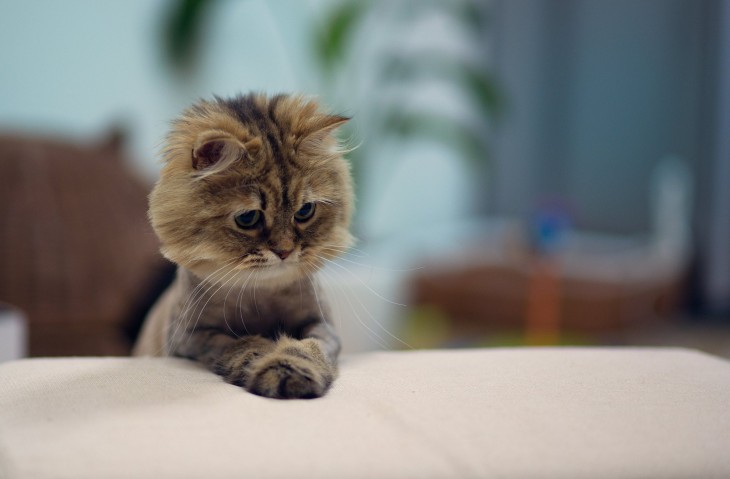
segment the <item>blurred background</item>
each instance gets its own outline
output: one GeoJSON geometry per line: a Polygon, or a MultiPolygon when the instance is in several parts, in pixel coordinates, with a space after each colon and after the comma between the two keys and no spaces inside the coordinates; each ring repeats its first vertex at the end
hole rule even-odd
{"type": "Polygon", "coordinates": [[[3,3],[0,24],[0,316],[0,360],[23,356],[127,354],[148,308],[172,278],[172,268],[157,254],[157,242],[146,221],[146,197],[160,169],[158,150],[169,121],[194,100],[251,91],[312,93],[335,111],[355,118],[342,133],[343,141],[358,148],[349,155],[357,183],[358,209],[354,229],[360,244],[320,274],[347,352],[400,348],[541,345],[649,345],[688,346],[730,357],[730,0],[451,0],[180,0],[119,2],[27,0],[3,3]]]}

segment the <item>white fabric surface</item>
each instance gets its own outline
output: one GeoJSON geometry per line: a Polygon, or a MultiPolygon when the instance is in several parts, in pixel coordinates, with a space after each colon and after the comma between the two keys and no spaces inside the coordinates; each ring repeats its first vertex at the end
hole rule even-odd
{"type": "Polygon", "coordinates": [[[325,398],[311,400],[278,401],[257,397],[229,384],[190,361],[169,358],[37,359],[0,364],[0,478],[161,478],[390,477],[611,478],[730,477],[730,362],[694,351],[675,349],[553,349],[547,348],[373,353],[344,359],[339,380],[325,398]]]}

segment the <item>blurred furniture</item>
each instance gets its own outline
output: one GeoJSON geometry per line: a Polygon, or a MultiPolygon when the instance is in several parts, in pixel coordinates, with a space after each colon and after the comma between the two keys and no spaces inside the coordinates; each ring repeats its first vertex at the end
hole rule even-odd
{"type": "Polygon", "coordinates": [[[387,352],[350,356],[343,360],[339,379],[325,398],[283,401],[260,398],[227,383],[195,363],[176,358],[34,359],[0,364],[0,466],[4,479],[85,478],[154,478],[213,477],[302,478],[387,477],[613,478],[730,477],[730,409],[730,362],[691,350],[673,349],[517,349],[387,352]]]}
{"type": "Polygon", "coordinates": [[[18,310],[4,303],[0,303],[0,362],[18,359],[25,357],[27,353],[27,324],[24,315],[18,310]]]}
{"type": "Polygon", "coordinates": [[[97,145],[85,145],[53,139],[5,135],[0,137],[0,269],[0,300],[16,305],[26,313],[28,322],[30,355],[120,355],[129,352],[130,342],[124,331],[163,264],[157,250],[157,241],[146,220],[146,197],[148,186],[129,172],[120,149],[120,135],[112,134],[107,142],[97,145]]]}
{"type": "Polygon", "coordinates": [[[437,309],[448,317],[455,336],[474,338],[497,329],[526,331],[527,343],[556,344],[563,332],[583,335],[615,331],[653,321],[666,316],[678,309],[689,268],[692,200],[691,180],[687,166],[676,158],[667,158],[654,172],[651,193],[653,228],[648,235],[623,236],[568,229],[547,235],[548,245],[543,246],[534,240],[533,226],[514,220],[499,222],[488,237],[458,246],[460,250],[430,262],[412,280],[412,300],[414,304],[437,309]]]}
{"type": "Polygon", "coordinates": [[[455,336],[472,338],[498,330],[524,331],[538,323],[549,323],[548,330],[542,330],[547,338],[555,339],[561,333],[593,334],[620,330],[627,327],[654,321],[676,309],[679,303],[684,272],[680,271],[672,275],[662,275],[660,270],[641,269],[650,259],[641,256],[641,248],[633,252],[602,253],[603,262],[594,272],[571,268],[558,258],[546,265],[540,258],[528,255],[513,257],[507,256],[493,262],[479,261],[479,253],[475,252],[472,265],[457,265],[430,264],[414,277],[412,284],[412,303],[437,309],[447,316],[455,336]]]}

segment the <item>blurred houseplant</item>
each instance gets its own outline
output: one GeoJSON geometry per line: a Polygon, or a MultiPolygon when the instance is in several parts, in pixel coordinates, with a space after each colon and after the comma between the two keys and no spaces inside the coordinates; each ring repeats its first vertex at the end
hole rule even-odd
{"type": "Polygon", "coordinates": [[[329,87],[328,91],[343,91],[338,82],[346,82],[349,95],[358,87],[353,81],[368,81],[369,106],[379,109],[372,125],[372,133],[380,138],[394,135],[401,138],[420,136],[445,142],[465,159],[477,163],[483,163],[489,156],[487,133],[489,125],[501,110],[502,102],[496,82],[490,72],[486,51],[489,15],[487,2],[482,0],[436,1],[412,0],[347,0],[335,3],[322,24],[314,42],[315,52],[329,87]],[[439,104],[425,105],[412,101],[407,97],[434,85],[450,90],[454,97],[459,97],[468,108],[456,113],[435,109],[439,104]],[[386,43],[372,40],[385,33],[389,37],[386,43]],[[406,94],[392,102],[391,93],[406,94]],[[357,71],[363,67],[370,69],[373,63],[376,67],[368,72],[357,71]],[[372,63],[362,60],[374,54],[375,58],[372,63]],[[451,38],[437,37],[443,33],[450,34],[451,38]]]}

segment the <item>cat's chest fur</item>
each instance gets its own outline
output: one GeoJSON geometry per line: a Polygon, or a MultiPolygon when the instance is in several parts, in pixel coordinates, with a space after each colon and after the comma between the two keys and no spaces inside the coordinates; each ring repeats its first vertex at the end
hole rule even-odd
{"type": "Polygon", "coordinates": [[[307,326],[313,318],[318,318],[327,314],[319,300],[319,294],[314,283],[307,278],[301,278],[287,284],[261,284],[256,281],[241,281],[229,284],[207,286],[184,270],[177,279],[183,283],[174,312],[173,323],[179,323],[184,329],[197,328],[218,328],[236,335],[257,335],[274,338],[283,332],[296,336],[297,331],[307,326]]]}

